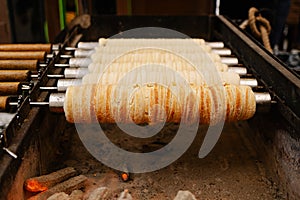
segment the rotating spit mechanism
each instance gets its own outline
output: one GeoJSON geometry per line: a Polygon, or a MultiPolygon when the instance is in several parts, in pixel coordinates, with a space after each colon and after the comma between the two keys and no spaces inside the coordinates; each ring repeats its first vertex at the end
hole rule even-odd
{"type": "MultiPolygon", "coordinates": [[[[154,53],[149,49],[140,52],[134,51],[126,57],[119,57],[119,62],[111,63],[111,66],[102,74],[103,70],[99,68],[100,64],[104,58],[104,48],[108,48],[108,42],[103,47],[101,54],[101,58],[96,56],[98,50],[93,48],[93,54],[88,54],[91,58],[88,57],[87,63],[83,63],[81,67],[76,64],[76,68],[71,68],[70,63],[61,65],[56,67],[70,67],[66,68],[64,77],[69,79],[59,79],[56,87],[40,87],[44,90],[56,90],[60,92],[66,91],[66,93],[52,93],[49,98],[49,107],[52,112],[64,112],[68,122],[83,124],[92,124],[97,122],[104,123],[123,122],[128,123],[127,117],[131,111],[134,116],[134,123],[151,123],[150,118],[142,118],[136,111],[139,109],[132,110],[128,107],[121,108],[124,112],[123,115],[117,115],[116,119],[121,121],[115,121],[111,118],[109,113],[119,109],[112,107],[107,111],[105,102],[114,101],[118,102],[118,87],[115,86],[115,81],[127,73],[134,71],[134,67],[142,64],[144,59],[152,59],[151,55],[154,53]],[[97,116],[93,116],[91,112],[95,112],[97,116]],[[137,59],[135,62],[130,59],[137,59]],[[103,79],[98,80],[99,76],[103,79]],[[60,86],[65,84],[65,87],[60,86]]],[[[225,100],[233,110],[228,113],[228,121],[249,119],[253,113],[259,111],[258,107],[267,105],[272,100],[268,93],[256,92],[251,91],[259,87],[258,82],[253,78],[249,78],[246,68],[242,66],[236,58],[229,57],[220,59],[219,56],[211,55],[211,58],[218,62],[218,69],[221,77],[232,74],[238,74],[235,76],[228,76],[228,79],[223,79],[227,96],[234,99],[225,100]],[[239,103],[234,100],[241,99],[239,103]],[[241,105],[237,109],[236,105],[241,105]],[[243,77],[248,76],[248,78],[243,77]]],[[[208,98],[212,94],[217,93],[218,89],[214,88],[208,89],[200,79],[195,78],[194,71],[182,62],[173,62],[180,63],[180,69],[177,65],[175,70],[187,80],[199,94],[202,93],[207,95],[199,95],[199,99],[207,98],[206,102],[214,102],[214,100],[208,98]]],[[[161,69],[154,69],[150,72],[146,74],[150,77],[156,77],[160,74],[167,74],[166,78],[174,81],[173,87],[181,87],[172,76],[161,69]]],[[[152,89],[161,90],[159,86],[154,83],[144,88],[139,86],[145,96],[148,96],[151,100],[152,89]]],[[[142,96],[136,96],[136,98],[142,101],[137,101],[132,105],[138,105],[141,109],[144,103],[152,105],[147,99],[143,100],[142,96]]],[[[177,109],[171,111],[177,114],[172,117],[166,118],[171,122],[180,122],[180,118],[175,118],[181,114],[177,109]]],[[[203,117],[200,123],[205,124],[211,122],[211,119],[203,117]]],[[[205,116],[210,116],[210,111],[201,110],[201,114],[205,116]]],[[[162,97],[158,96],[158,104],[165,104],[159,100],[167,99],[162,97]]],[[[214,51],[224,55],[229,51],[214,51]]],[[[176,105],[175,100],[170,98],[171,105],[176,105]]],[[[127,91],[122,91],[122,97],[127,96],[127,91]]],[[[130,42],[144,42],[141,40],[131,40],[130,42]]],[[[168,54],[164,52],[156,54],[159,56],[168,54]]],[[[201,104],[200,108],[205,108],[209,105],[201,104]]],[[[181,92],[184,96],[187,91],[182,89],[181,92]]],[[[204,156],[207,152],[203,151],[199,156],[204,156]]],[[[164,95],[163,89],[158,95],[164,95]]],[[[111,48],[111,52],[119,50],[111,48]]],[[[169,58],[176,59],[172,54],[169,58]]],[[[142,73],[135,76],[142,77],[142,73]]],[[[129,88],[131,84],[124,84],[129,88]]],[[[185,105],[191,104],[186,101],[185,105]]],[[[127,42],[126,39],[121,42],[127,42]]],[[[190,109],[189,112],[194,113],[190,109]]],[[[121,168],[117,170],[123,171],[121,168]]],[[[145,113],[151,113],[150,111],[145,113]]]]}
{"type": "Polygon", "coordinates": [[[19,158],[18,157],[16,154],[9,149],[8,148],[6,142],[4,131],[6,125],[2,124],[0,124],[0,148],[10,156],[15,159],[19,158]]]}
{"type": "MultiPolygon", "coordinates": [[[[173,55],[166,51],[157,53],[153,52],[153,49],[145,49],[141,51],[132,51],[132,54],[128,53],[118,58],[120,62],[111,63],[111,66],[106,73],[102,74],[103,82],[98,82],[98,77],[103,70],[98,68],[100,62],[108,62],[100,59],[105,59],[105,50],[112,51],[117,51],[117,53],[112,55],[109,53],[107,58],[112,58],[119,54],[119,49],[114,47],[109,47],[108,43],[111,42],[117,44],[118,39],[114,39],[105,41],[103,46],[103,39],[98,43],[102,46],[102,51],[98,52],[95,48],[90,51],[86,50],[76,50],[74,55],[79,58],[72,58],[69,54],[60,58],[69,58],[69,64],[55,64],[54,67],[65,67],[64,71],[64,75],[47,74],[47,78],[66,78],[64,79],[58,79],[56,87],[40,87],[41,90],[56,90],[61,93],[51,93],[48,102],[30,102],[31,106],[49,105],[50,112],[64,112],[68,122],[91,123],[97,122],[104,123],[116,122],[109,117],[109,112],[113,112],[117,108],[112,108],[106,112],[103,106],[107,106],[101,102],[106,102],[114,99],[118,99],[117,93],[107,93],[112,89],[118,91],[117,87],[113,86],[115,81],[124,74],[128,73],[133,70],[135,66],[143,64],[145,59],[151,59],[156,56],[161,59],[160,64],[165,65],[169,59],[175,59],[178,65],[174,65],[174,70],[184,77],[190,83],[197,94],[203,94],[198,96],[199,99],[206,99],[206,102],[214,103],[213,99],[207,98],[213,96],[214,93],[218,93],[218,87],[207,89],[203,81],[193,74],[195,70],[173,55]],[[97,112],[97,119],[88,112],[97,112]],[[91,100],[85,102],[84,99],[91,100]],[[90,80],[89,84],[86,80],[90,80]]],[[[247,75],[247,69],[241,66],[237,58],[231,57],[221,57],[212,53],[205,52],[209,58],[210,62],[219,70],[218,72],[222,78],[228,76],[228,79],[223,79],[226,95],[233,97],[233,100],[226,100],[229,105],[235,102],[235,97],[243,102],[247,102],[248,107],[241,107],[237,109],[233,106],[234,111],[228,113],[228,121],[247,119],[252,116],[258,106],[263,105],[268,105],[271,99],[268,93],[253,93],[252,88],[256,88],[259,85],[255,79],[247,79],[239,77],[247,75]],[[231,73],[236,75],[234,77],[227,75],[231,73]],[[234,112],[240,112],[235,115],[234,112]],[[247,95],[243,95],[244,91],[247,95]],[[245,96],[249,98],[245,100],[245,96]]],[[[165,71],[153,69],[153,71],[148,73],[149,76],[155,77],[160,74],[166,74],[168,79],[173,80],[174,83],[172,87],[179,89],[184,96],[187,91],[175,85],[178,80],[165,71]]],[[[184,114],[175,107],[169,108],[176,115],[166,118],[171,122],[180,122],[180,115],[184,114]]],[[[211,116],[209,109],[205,109],[198,112],[203,115],[200,123],[205,124],[215,120],[203,117],[211,116]]],[[[151,97],[154,91],[153,88],[160,90],[159,86],[152,84],[152,86],[141,88],[145,95],[151,97]]],[[[125,112],[116,118],[123,122],[128,122],[127,117],[132,110],[133,113],[139,109],[133,110],[124,108],[125,112]]],[[[152,117],[141,118],[136,112],[135,122],[147,123],[151,122],[152,117]]],[[[184,42],[180,40],[165,40],[153,39],[150,41],[161,43],[165,42],[172,47],[172,41],[179,42],[184,42]]],[[[120,40],[130,47],[129,42],[140,44],[149,41],[143,40],[120,40]]],[[[141,101],[137,101],[135,105],[142,105],[148,101],[141,96],[135,97],[141,101]]],[[[161,94],[157,94],[158,100],[162,100],[166,98],[158,95],[165,95],[162,89],[161,94]]],[[[222,55],[226,55],[231,51],[224,51],[218,50],[217,52],[222,55]]],[[[175,99],[170,98],[171,104],[176,106],[175,99]]],[[[198,104],[202,108],[208,108],[210,105],[198,104]]],[[[184,103],[184,105],[189,105],[193,101],[184,103]]],[[[202,51],[212,48],[203,47],[202,51]]],[[[197,39],[196,42],[203,43],[203,41],[197,39]]],[[[149,102],[150,107],[155,104],[149,102]]],[[[125,50],[130,52],[130,48],[125,50]]],[[[122,94],[127,94],[125,90],[122,94]]],[[[177,49],[176,44],[173,48],[177,49]]],[[[193,112],[191,109],[187,112],[193,112]]],[[[152,113],[148,111],[145,113],[152,113]]]]}

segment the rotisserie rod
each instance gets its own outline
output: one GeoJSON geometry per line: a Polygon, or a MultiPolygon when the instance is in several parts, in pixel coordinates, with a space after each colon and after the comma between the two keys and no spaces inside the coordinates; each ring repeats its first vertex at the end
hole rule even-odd
{"type": "MultiPolygon", "coordinates": [[[[161,119],[162,113],[152,112],[151,107],[157,104],[163,107],[167,114],[166,117],[168,122],[178,122],[181,118],[181,114],[192,117],[196,115],[195,110],[196,96],[198,99],[198,111],[203,123],[216,122],[218,116],[211,116],[211,110],[215,109],[212,114],[217,114],[221,109],[225,109],[226,115],[226,121],[239,120],[244,120],[250,118],[256,112],[256,105],[263,107],[268,107],[272,102],[271,97],[269,93],[254,93],[249,86],[244,86],[228,85],[216,87],[196,86],[191,87],[196,95],[191,97],[190,91],[185,88],[174,85],[170,87],[179,91],[178,96],[172,93],[169,89],[157,84],[138,85],[134,85],[123,87],[116,85],[101,85],[94,84],[90,85],[69,86],[66,93],[54,93],[50,94],[48,102],[38,102],[30,101],[30,106],[49,106],[50,111],[55,112],[65,112],[66,117],[69,122],[90,123],[99,121],[105,123],[122,122],[129,123],[131,118],[137,123],[153,123],[157,120],[161,119]],[[224,92],[223,104],[219,102],[222,93],[219,92],[224,92]],[[182,108],[186,108],[186,113],[182,113],[182,108]],[[131,90],[137,91],[129,94],[131,90]]],[[[15,106],[19,104],[10,101],[9,106],[15,106]]],[[[189,122],[192,122],[192,118],[189,118],[189,122]]]]}
{"type": "MultiPolygon", "coordinates": [[[[48,90],[46,91],[52,90],[60,92],[65,92],[69,86],[75,86],[83,84],[83,81],[82,79],[71,78],[69,79],[58,79],[57,82],[56,86],[40,86],[40,90],[48,90]]],[[[252,88],[254,88],[259,87],[256,79],[248,78],[241,78],[239,84],[240,85],[244,85],[249,86],[252,88]]],[[[94,83],[98,83],[105,84],[113,82],[113,80],[101,79],[99,77],[99,81],[98,81],[94,83]]],[[[84,84],[90,84],[93,82],[87,82],[87,80],[84,84]]],[[[114,82],[115,84],[118,82],[114,82]]]]}
{"type": "Polygon", "coordinates": [[[46,53],[50,53],[52,50],[52,44],[0,44],[0,51],[15,51],[19,52],[20,51],[45,51],[46,53]]]}
{"type": "Polygon", "coordinates": [[[67,89],[66,95],[64,101],[64,110],[67,121],[74,123],[93,123],[97,122],[104,123],[116,123],[114,122],[127,123],[134,122],[138,124],[143,123],[156,123],[166,118],[166,122],[179,122],[182,120],[186,123],[192,123],[198,120],[197,116],[200,115],[200,123],[204,124],[217,123],[220,118],[219,113],[226,112],[225,120],[230,121],[245,120],[250,118],[254,115],[256,108],[256,104],[255,95],[249,86],[244,86],[228,85],[216,87],[198,86],[193,87],[190,91],[186,88],[178,85],[166,87],[153,83],[154,84],[140,85],[133,84],[128,86],[108,85],[92,85],[72,86],[67,89]],[[151,109],[157,104],[163,108],[160,111],[151,109]],[[220,95],[224,91],[224,96],[220,95]]]}
{"type": "Polygon", "coordinates": [[[26,82],[30,80],[31,76],[31,72],[28,70],[0,70],[0,82],[11,82],[20,81],[18,82],[24,81],[26,82]]]}
{"type": "Polygon", "coordinates": [[[19,94],[22,88],[22,83],[20,82],[0,82],[0,94],[1,96],[8,95],[15,95],[19,94]]]}
{"type": "Polygon", "coordinates": [[[39,68],[39,62],[36,58],[36,60],[0,60],[0,70],[24,70],[37,71],[39,68]]]}
{"type": "Polygon", "coordinates": [[[0,60],[35,60],[35,59],[40,61],[44,61],[46,58],[46,54],[48,54],[44,51],[12,51],[8,52],[0,51],[0,60]]]}
{"type": "MultiPolygon", "coordinates": [[[[99,42],[78,42],[77,47],[77,48],[84,49],[93,49],[99,46],[99,42]]],[[[223,46],[225,46],[223,42],[206,42],[203,40],[205,44],[211,47],[211,48],[220,49],[225,47],[223,46]]],[[[100,39],[104,39],[107,40],[104,38],[100,38],[99,41],[100,39]]]]}

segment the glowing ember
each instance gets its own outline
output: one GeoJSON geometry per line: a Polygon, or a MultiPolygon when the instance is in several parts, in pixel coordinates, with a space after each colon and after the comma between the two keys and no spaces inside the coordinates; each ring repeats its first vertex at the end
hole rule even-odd
{"type": "Polygon", "coordinates": [[[44,191],[48,189],[46,186],[41,185],[38,181],[34,180],[29,180],[25,182],[25,188],[27,191],[34,192],[40,192],[44,191]]]}
{"type": "Polygon", "coordinates": [[[127,181],[129,180],[129,174],[127,173],[122,173],[121,176],[122,180],[126,182],[127,181]]]}

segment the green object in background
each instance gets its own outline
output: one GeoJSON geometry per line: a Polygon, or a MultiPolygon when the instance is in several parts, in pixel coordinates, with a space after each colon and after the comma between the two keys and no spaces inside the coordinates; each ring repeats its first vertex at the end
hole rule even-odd
{"type": "Polygon", "coordinates": [[[62,31],[65,27],[66,23],[66,1],[64,0],[58,0],[59,11],[60,27],[62,31]]]}
{"type": "Polygon", "coordinates": [[[128,15],[132,15],[132,0],[127,0],[127,5],[128,15]]]}
{"type": "Polygon", "coordinates": [[[75,11],[76,15],[79,15],[79,9],[78,0],[75,0],[75,11]]]}
{"type": "Polygon", "coordinates": [[[44,23],[44,28],[45,40],[48,44],[49,42],[49,35],[48,24],[46,20],[44,23]]]}

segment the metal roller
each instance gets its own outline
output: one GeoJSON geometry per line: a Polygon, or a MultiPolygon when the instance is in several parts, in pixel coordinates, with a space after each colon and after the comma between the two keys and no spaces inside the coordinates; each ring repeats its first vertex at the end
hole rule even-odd
{"type": "MultiPolygon", "coordinates": [[[[74,79],[70,78],[72,79],[58,79],[57,85],[56,87],[46,86],[41,86],[40,89],[43,90],[55,90],[61,92],[62,92],[66,91],[68,87],[72,86],[81,85],[82,83],[82,79],[74,79]]],[[[256,79],[246,78],[241,78],[240,81],[240,85],[247,85],[253,88],[258,86],[256,79]]]]}
{"type": "MultiPolygon", "coordinates": [[[[78,48],[85,49],[94,49],[94,48],[99,46],[99,43],[97,42],[79,42],[77,45],[78,48]]],[[[205,42],[205,44],[213,48],[219,49],[220,48],[224,48],[224,46],[225,46],[223,42],[205,42]]]]}
{"type": "Polygon", "coordinates": [[[88,68],[66,68],[64,72],[65,79],[66,78],[81,78],[88,73],[89,73],[88,68]]]}
{"type": "Polygon", "coordinates": [[[224,48],[224,46],[225,46],[223,42],[206,42],[204,43],[212,48],[219,49],[220,48],[224,48]]]}
{"type": "MultiPolygon", "coordinates": [[[[31,106],[37,106],[41,107],[42,106],[48,106],[51,112],[55,112],[60,113],[64,112],[63,109],[64,102],[65,98],[65,93],[51,93],[49,97],[49,102],[33,102],[31,101],[29,102],[31,106]]],[[[9,102],[9,106],[18,106],[18,103],[16,102],[9,102]]]]}
{"type": "Polygon", "coordinates": [[[72,86],[81,85],[82,81],[82,79],[59,79],[57,83],[57,91],[66,91],[69,86],[72,86]]]}
{"type": "Polygon", "coordinates": [[[235,57],[221,57],[221,61],[223,64],[232,65],[237,65],[239,62],[237,58],[235,57]]]}
{"type": "MultiPolygon", "coordinates": [[[[74,52],[74,57],[79,58],[85,57],[89,57],[96,51],[93,49],[76,49],[74,52]]],[[[224,56],[230,56],[232,53],[230,49],[222,48],[218,49],[212,49],[212,53],[219,54],[217,55],[224,56]]]]}
{"type": "Polygon", "coordinates": [[[89,57],[96,51],[92,50],[86,50],[78,49],[74,51],[74,57],[79,58],[84,58],[89,57]]]}
{"type": "MultiPolygon", "coordinates": [[[[87,68],[92,62],[92,59],[89,57],[77,57],[73,58],[69,58],[69,63],[61,63],[63,64],[58,63],[53,66],[57,67],[68,68],[68,67],[72,68],[77,67],[87,68]]],[[[237,65],[238,63],[238,59],[234,57],[221,57],[221,62],[228,65],[232,66],[233,65],[237,65]]],[[[67,57],[71,55],[66,55],[67,57]]],[[[239,72],[242,72],[240,69],[239,72]]]]}
{"type": "MultiPolygon", "coordinates": [[[[47,102],[33,102],[31,101],[29,102],[31,106],[40,106],[38,107],[44,106],[48,106],[51,112],[55,112],[60,113],[64,112],[63,108],[64,104],[65,97],[65,93],[51,93],[49,97],[49,101],[47,102]]],[[[16,102],[9,102],[9,106],[16,106],[19,104],[16,102]]],[[[1,119],[0,121],[1,123],[1,119]]]]}
{"type": "Polygon", "coordinates": [[[88,66],[92,61],[90,58],[71,58],[69,61],[69,67],[74,68],[76,67],[87,68],[88,66]]]}
{"type": "Polygon", "coordinates": [[[217,54],[221,56],[230,56],[232,53],[230,49],[222,48],[220,49],[214,49],[210,50],[213,51],[211,52],[217,54]]]}
{"type": "MultiPolygon", "coordinates": [[[[74,57],[76,58],[88,58],[93,54],[95,53],[95,50],[88,50],[76,49],[74,52],[74,57]]],[[[229,49],[212,49],[212,52],[220,56],[227,56],[231,55],[231,50],[229,49]]],[[[225,63],[223,64],[228,64],[233,65],[238,64],[238,62],[237,58],[231,57],[221,57],[221,62],[225,63]]],[[[73,57],[72,55],[61,55],[62,58],[69,58],[73,57]]]]}
{"type": "Polygon", "coordinates": [[[81,78],[89,72],[88,69],[89,68],[67,68],[64,70],[64,74],[48,74],[47,77],[50,78],[75,78],[73,79],[81,78]]]}
{"type": "MultiPolygon", "coordinates": [[[[63,109],[65,97],[65,93],[52,93],[49,98],[49,102],[30,102],[30,105],[35,106],[49,106],[50,111],[53,112],[63,113],[64,111],[63,109]]],[[[273,101],[269,93],[261,92],[263,93],[254,92],[257,106],[256,112],[268,112],[270,108],[270,105],[275,102],[273,101]]],[[[13,106],[18,105],[15,103],[11,102],[10,105],[13,106]]]]}
{"type": "Polygon", "coordinates": [[[59,52],[61,48],[61,44],[52,44],[52,51],[58,52],[58,50],[59,52]]]}
{"type": "MultiPolygon", "coordinates": [[[[65,59],[69,59],[75,56],[71,55],[61,55],[58,57],[65,59]]],[[[51,59],[55,57],[57,55],[55,54],[47,54],[46,57],[47,59],[51,59]]]]}
{"type": "Polygon", "coordinates": [[[251,87],[254,88],[258,87],[258,81],[254,78],[241,78],[240,81],[240,85],[246,85],[251,87]]]}
{"type": "MultiPolygon", "coordinates": [[[[75,58],[73,57],[77,58],[81,58],[90,57],[94,51],[90,50],[88,50],[76,49],[73,54],[74,55],[68,54],[64,54],[58,56],[61,58],[66,59],[75,58]]],[[[55,57],[57,55],[53,54],[48,54],[47,53],[46,58],[51,59],[55,57]]],[[[1,57],[1,53],[0,51],[0,55],[1,57]]]]}
{"type": "Polygon", "coordinates": [[[87,68],[90,63],[92,63],[92,60],[89,58],[70,58],[69,61],[69,63],[64,64],[63,62],[62,64],[60,63],[54,64],[55,67],[68,68],[68,67],[73,68],[87,68]]]}
{"type": "Polygon", "coordinates": [[[243,67],[228,67],[228,72],[233,72],[239,74],[241,76],[247,75],[247,68],[243,67]]]}
{"type": "Polygon", "coordinates": [[[77,47],[81,49],[87,49],[85,50],[92,49],[93,49],[99,46],[99,43],[97,42],[78,42],[77,47]]]}
{"type": "Polygon", "coordinates": [[[55,90],[59,92],[64,92],[66,91],[68,87],[72,86],[81,85],[82,81],[82,79],[59,79],[57,82],[57,86],[55,87],[51,87],[47,86],[43,87],[40,87],[40,90],[55,90]]]}
{"type": "Polygon", "coordinates": [[[260,93],[256,92],[254,93],[255,95],[256,103],[259,104],[269,104],[273,103],[271,101],[272,99],[270,94],[268,93],[260,93]]]}
{"type": "Polygon", "coordinates": [[[271,108],[272,103],[276,103],[273,101],[272,100],[271,95],[268,93],[260,93],[254,92],[257,106],[257,112],[268,112],[271,108]]]}
{"type": "Polygon", "coordinates": [[[65,111],[63,109],[65,98],[65,93],[54,93],[56,94],[51,94],[49,98],[49,108],[51,112],[57,112],[61,113],[65,111]]]}

